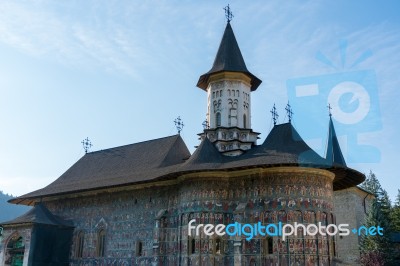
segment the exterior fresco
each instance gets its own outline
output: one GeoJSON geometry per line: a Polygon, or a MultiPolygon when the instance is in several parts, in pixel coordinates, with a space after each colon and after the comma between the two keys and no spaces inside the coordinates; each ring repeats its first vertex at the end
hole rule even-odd
{"type": "Polygon", "coordinates": [[[71,254],[71,265],[277,265],[314,265],[318,260],[320,265],[329,265],[334,255],[334,238],[305,236],[290,237],[285,241],[281,241],[281,237],[273,237],[271,241],[264,237],[256,237],[249,242],[242,237],[208,237],[203,234],[193,237],[188,237],[188,222],[192,219],[196,219],[196,223],[227,224],[237,221],[243,223],[256,223],[260,221],[264,224],[281,222],[286,223],[301,222],[306,225],[310,223],[333,223],[333,195],[332,184],[333,174],[323,170],[293,167],[278,168],[246,170],[228,173],[196,173],[181,177],[178,183],[156,188],[145,188],[115,193],[105,193],[94,196],[78,197],[64,200],[48,202],[47,206],[53,213],[74,221],[75,229],[75,236],[71,254]],[[98,243],[98,233],[101,229],[106,231],[105,257],[96,257],[96,247],[98,243]],[[84,232],[84,245],[82,257],[76,257],[77,239],[79,232],[84,232]]]}

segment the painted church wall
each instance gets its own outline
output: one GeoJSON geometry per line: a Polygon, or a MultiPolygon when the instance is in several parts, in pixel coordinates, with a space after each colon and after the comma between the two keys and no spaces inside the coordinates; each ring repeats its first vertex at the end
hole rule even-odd
{"type": "Polygon", "coordinates": [[[148,188],[119,192],[97,194],[97,195],[50,202],[46,204],[50,210],[66,219],[73,219],[75,226],[75,235],[71,255],[72,265],[103,263],[108,264],[117,263],[123,265],[178,265],[180,260],[181,265],[248,265],[290,264],[294,262],[304,265],[313,265],[318,261],[323,265],[328,265],[334,254],[335,245],[332,238],[307,236],[303,237],[289,237],[284,243],[279,236],[270,240],[258,236],[247,242],[243,237],[210,237],[203,235],[188,237],[188,221],[195,219],[196,223],[227,224],[236,222],[247,223],[286,223],[301,222],[305,224],[314,223],[331,223],[334,218],[332,211],[333,205],[332,176],[323,170],[290,168],[275,168],[278,170],[249,170],[238,172],[233,175],[213,173],[194,174],[182,177],[179,183],[166,187],[148,188]],[[105,240],[104,256],[99,257],[99,235],[100,230],[105,230],[105,240]],[[83,250],[81,255],[76,253],[79,245],[78,237],[79,232],[84,232],[83,250]],[[270,250],[266,246],[272,244],[270,250]]]}

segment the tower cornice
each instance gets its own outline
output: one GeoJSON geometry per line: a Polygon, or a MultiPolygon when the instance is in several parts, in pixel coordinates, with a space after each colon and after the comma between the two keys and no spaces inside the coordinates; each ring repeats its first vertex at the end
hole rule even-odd
{"type": "Polygon", "coordinates": [[[209,84],[215,82],[217,82],[223,80],[229,80],[240,81],[244,83],[250,87],[251,85],[251,78],[244,74],[239,72],[235,72],[223,71],[224,72],[217,73],[209,76],[209,84]]]}

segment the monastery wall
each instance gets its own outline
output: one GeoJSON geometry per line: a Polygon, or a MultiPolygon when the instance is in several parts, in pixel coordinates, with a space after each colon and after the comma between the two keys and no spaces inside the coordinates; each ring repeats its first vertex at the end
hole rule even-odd
{"type": "Polygon", "coordinates": [[[332,237],[310,236],[289,237],[285,242],[278,236],[270,238],[256,236],[250,241],[245,240],[246,236],[236,237],[227,237],[207,236],[203,233],[197,236],[188,237],[188,222],[195,218],[196,224],[228,224],[236,222],[254,224],[259,221],[265,225],[271,223],[289,223],[300,222],[306,225],[312,223],[332,223],[333,196],[332,185],[333,174],[324,170],[294,167],[278,167],[280,168],[254,169],[230,172],[211,172],[195,173],[182,176],[168,186],[141,188],[118,192],[112,191],[100,193],[94,195],[53,201],[46,204],[53,213],[74,221],[75,227],[74,243],[72,247],[71,261],[73,265],[97,263],[120,263],[124,265],[180,265],[209,265],[288,265],[295,263],[302,265],[313,265],[319,261],[321,265],[328,265],[334,255],[335,245],[332,237]],[[99,234],[100,230],[105,230],[105,255],[98,257],[99,234]],[[84,246],[82,255],[77,257],[78,236],[81,231],[84,235],[84,246]]]}

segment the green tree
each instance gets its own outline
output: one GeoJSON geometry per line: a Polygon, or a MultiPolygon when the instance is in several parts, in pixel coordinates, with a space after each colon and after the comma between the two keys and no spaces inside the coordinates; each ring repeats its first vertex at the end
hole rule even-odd
{"type": "Polygon", "coordinates": [[[383,235],[363,235],[361,239],[361,263],[364,265],[393,265],[394,250],[393,250],[391,242],[391,234],[393,231],[391,208],[391,202],[387,192],[382,188],[377,177],[371,171],[365,181],[361,186],[362,188],[371,192],[376,196],[373,202],[364,224],[366,227],[379,226],[383,229],[383,235]]]}
{"type": "Polygon", "coordinates": [[[400,232],[400,189],[398,189],[398,193],[393,207],[392,209],[391,216],[393,231],[398,232],[400,232]]]}
{"type": "Polygon", "coordinates": [[[365,181],[359,186],[375,195],[382,189],[381,185],[378,179],[375,174],[371,171],[370,172],[367,176],[365,181]]]}

